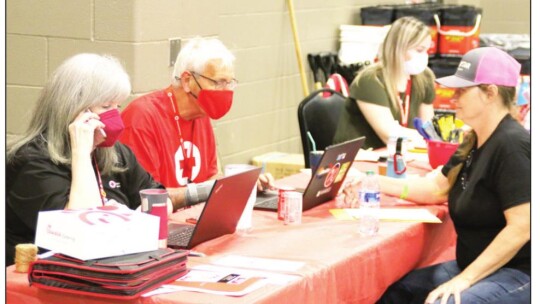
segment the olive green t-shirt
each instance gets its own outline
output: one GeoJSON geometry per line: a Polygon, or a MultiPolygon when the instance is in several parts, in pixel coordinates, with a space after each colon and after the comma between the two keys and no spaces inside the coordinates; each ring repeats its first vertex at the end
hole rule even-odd
{"type": "MultiPolygon", "coordinates": [[[[387,107],[389,108],[395,120],[400,121],[400,108],[393,105],[382,81],[382,72],[379,70],[376,75],[376,78],[362,73],[356,77],[350,87],[350,98],[346,102],[345,107],[341,115],[334,138],[334,143],[339,143],[365,135],[366,139],[363,149],[385,147],[385,143],[381,140],[367,121],[357,105],[356,100],[360,100],[366,102],[387,107]]],[[[418,86],[415,81],[416,76],[412,76],[411,95],[411,99],[408,120],[408,127],[413,128],[413,119],[418,116],[419,109],[421,104],[432,104],[435,96],[434,83],[434,78],[432,72],[427,69],[423,73],[430,81],[424,93],[414,89],[418,86]]],[[[404,92],[400,97],[404,99],[404,92]]]]}

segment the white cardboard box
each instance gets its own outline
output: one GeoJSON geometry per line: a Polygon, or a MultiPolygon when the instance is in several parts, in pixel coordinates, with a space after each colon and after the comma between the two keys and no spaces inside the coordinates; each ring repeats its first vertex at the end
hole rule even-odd
{"type": "Polygon", "coordinates": [[[154,250],[158,250],[159,217],[128,209],[111,206],[77,210],[66,210],[44,211],[39,213],[35,241],[37,246],[83,260],[100,258],[154,250]]]}

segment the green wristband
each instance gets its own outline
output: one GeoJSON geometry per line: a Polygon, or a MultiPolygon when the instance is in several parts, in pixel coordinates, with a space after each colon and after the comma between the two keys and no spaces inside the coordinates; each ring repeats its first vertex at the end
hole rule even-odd
{"type": "Polygon", "coordinates": [[[407,199],[409,192],[409,187],[407,183],[403,186],[403,187],[402,191],[399,197],[401,199],[407,199]]]}

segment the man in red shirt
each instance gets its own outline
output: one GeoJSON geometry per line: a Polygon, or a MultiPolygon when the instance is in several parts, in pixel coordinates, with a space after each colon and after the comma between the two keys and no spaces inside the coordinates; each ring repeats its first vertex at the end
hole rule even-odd
{"type": "MultiPolygon", "coordinates": [[[[217,39],[194,38],[186,44],[178,55],[174,68],[171,85],[164,89],[140,97],[132,101],[122,112],[122,118],[125,125],[120,141],[130,147],[143,167],[158,181],[164,185],[175,202],[184,202],[183,206],[176,204],[175,209],[205,200],[213,182],[220,172],[213,130],[210,119],[219,119],[229,111],[232,105],[233,91],[237,84],[233,69],[234,55],[217,39]]],[[[258,184],[260,190],[273,184],[271,175],[261,175],[258,184]]]]}

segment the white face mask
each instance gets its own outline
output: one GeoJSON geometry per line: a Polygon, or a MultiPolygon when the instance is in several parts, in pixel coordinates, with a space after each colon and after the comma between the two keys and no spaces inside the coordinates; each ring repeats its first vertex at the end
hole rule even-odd
{"type": "Polygon", "coordinates": [[[409,53],[410,57],[412,58],[404,63],[404,68],[405,72],[409,75],[417,75],[423,72],[426,68],[428,64],[428,54],[424,52],[420,53],[419,53],[415,51],[409,53]]]}

